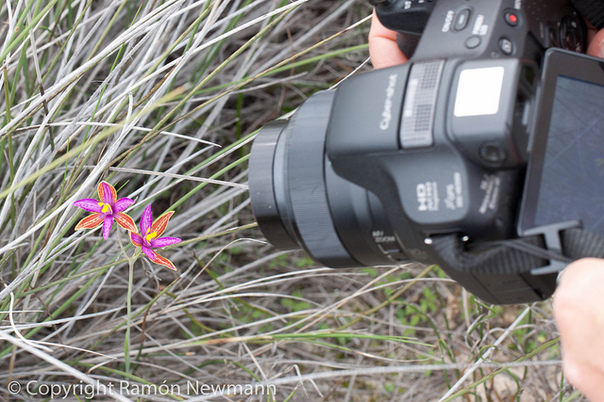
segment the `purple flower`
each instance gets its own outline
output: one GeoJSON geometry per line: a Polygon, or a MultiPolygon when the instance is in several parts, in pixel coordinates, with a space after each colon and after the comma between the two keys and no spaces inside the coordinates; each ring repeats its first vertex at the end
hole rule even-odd
{"type": "Polygon", "coordinates": [[[76,226],[75,230],[86,229],[92,229],[102,224],[103,226],[102,231],[104,240],[108,238],[114,220],[122,227],[127,230],[136,232],[137,230],[134,220],[128,215],[121,212],[134,203],[134,201],[128,198],[122,198],[118,200],[115,188],[110,184],[103,181],[97,186],[99,200],[93,199],[82,199],[77,201],[72,204],[94,214],[81,220],[76,226]]]}
{"type": "Polygon", "coordinates": [[[140,234],[136,233],[133,230],[130,235],[132,243],[137,247],[141,248],[143,253],[153,262],[157,264],[163,265],[173,270],[177,270],[172,262],[156,253],[153,249],[165,247],[169,245],[181,242],[181,238],[167,237],[160,237],[166,229],[168,222],[174,211],[170,211],[162,215],[154,222],[152,216],[151,205],[148,205],[143,212],[140,222],[140,234]]]}

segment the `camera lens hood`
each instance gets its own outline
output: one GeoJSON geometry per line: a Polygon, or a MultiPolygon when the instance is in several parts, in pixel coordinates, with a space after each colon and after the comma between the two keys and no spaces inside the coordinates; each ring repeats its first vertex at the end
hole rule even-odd
{"type": "Polygon", "coordinates": [[[267,240],[278,248],[284,250],[298,249],[300,247],[292,236],[292,230],[287,231],[280,209],[285,209],[285,205],[280,207],[275,192],[283,189],[275,186],[275,171],[274,166],[275,160],[278,155],[277,148],[281,135],[288,125],[285,120],[275,120],[262,127],[253,143],[249,166],[249,187],[253,213],[258,223],[260,228],[267,240]]]}

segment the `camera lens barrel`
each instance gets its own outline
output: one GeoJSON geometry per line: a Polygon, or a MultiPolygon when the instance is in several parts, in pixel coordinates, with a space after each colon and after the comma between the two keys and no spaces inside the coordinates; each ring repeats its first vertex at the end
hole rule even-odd
{"type": "Polygon", "coordinates": [[[343,245],[336,231],[330,210],[325,181],[325,167],[327,162],[325,156],[325,142],[334,95],[334,91],[325,91],[314,95],[301,106],[292,118],[291,125],[291,135],[288,135],[287,154],[287,176],[289,180],[289,194],[295,220],[301,239],[309,253],[322,263],[331,267],[347,267],[360,265],[350,255],[343,245]]]}

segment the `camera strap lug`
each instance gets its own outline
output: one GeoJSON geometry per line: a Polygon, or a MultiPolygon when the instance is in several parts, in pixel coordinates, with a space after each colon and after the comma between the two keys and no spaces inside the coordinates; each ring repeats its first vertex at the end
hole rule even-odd
{"type": "Polygon", "coordinates": [[[540,235],[543,236],[549,264],[541,267],[535,268],[529,272],[533,275],[542,275],[554,273],[562,271],[573,260],[563,255],[562,233],[570,229],[581,229],[581,222],[577,220],[572,220],[536,227],[523,232],[524,237],[536,236],[540,235]]]}
{"type": "Polygon", "coordinates": [[[427,246],[432,247],[439,259],[438,263],[451,277],[461,283],[477,296],[489,302],[499,304],[514,304],[547,299],[555,291],[557,274],[566,268],[567,264],[575,260],[586,257],[604,258],[604,237],[593,232],[583,229],[580,221],[575,220],[537,227],[523,232],[521,237],[481,244],[464,244],[462,237],[458,234],[445,234],[431,237],[433,244],[427,246]]]}
{"type": "Polygon", "coordinates": [[[535,277],[560,272],[572,261],[585,257],[604,258],[604,237],[595,233],[582,229],[581,222],[576,220],[563,222],[533,228],[522,233],[523,237],[489,243],[484,245],[466,247],[458,235],[452,234],[431,237],[434,244],[430,245],[445,264],[460,272],[478,274],[530,274],[535,277]]]}

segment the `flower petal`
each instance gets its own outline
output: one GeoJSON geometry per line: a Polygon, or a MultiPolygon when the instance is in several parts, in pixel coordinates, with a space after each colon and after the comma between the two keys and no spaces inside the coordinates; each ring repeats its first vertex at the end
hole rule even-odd
{"type": "Polygon", "coordinates": [[[157,237],[161,236],[165,230],[168,224],[168,222],[170,218],[174,213],[174,211],[170,211],[165,213],[161,216],[152,224],[150,232],[152,233],[156,233],[157,237]]]}
{"type": "Polygon", "coordinates": [[[117,200],[117,196],[115,188],[109,183],[103,181],[103,182],[99,183],[97,190],[101,201],[113,206],[117,200]]]}
{"type": "Polygon", "coordinates": [[[73,205],[83,209],[90,212],[94,212],[98,213],[102,211],[102,206],[99,205],[99,201],[98,200],[87,198],[89,199],[82,199],[75,201],[73,205]]]}
{"type": "Polygon", "coordinates": [[[168,237],[164,237],[157,239],[151,240],[150,244],[152,248],[160,248],[168,246],[172,244],[180,243],[182,241],[180,238],[168,237]]]}
{"type": "Polygon", "coordinates": [[[138,234],[134,232],[131,232],[130,234],[130,238],[133,245],[137,247],[143,247],[143,241],[142,237],[138,234]]]}
{"type": "Polygon", "coordinates": [[[106,216],[103,222],[103,230],[102,228],[103,238],[106,239],[110,236],[109,235],[110,231],[113,225],[113,217],[111,216],[106,216]]]}
{"type": "Polygon", "coordinates": [[[113,215],[117,223],[123,228],[131,232],[137,232],[137,228],[135,223],[133,219],[128,215],[124,213],[120,212],[117,212],[119,213],[113,215]]]}
{"type": "Polygon", "coordinates": [[[141,247],[143,252],[151,261],[155,262],[156,258],[159,255],[150,248],[144,245],[141,247]]]}
{"type": "Polygon", "coordinates": [[[135,202],[131,199],[127,198],[122,198],[120,199],[114,203],[113,208],[113,212],[121,212],[128,208],[128,207],[134,203],[135,202]]]}
{"type": "Polygon", "coordinates": [[[165,266],[170,269],[176,271],[176,268],[172,262],[166,258],[156,253],[156,257],[154,262],[157,264],[165,266]]]}
{"type": "Polygon", "coordinates": [[[89,216],[83,219],[76,225],[75,230],[88,229],[92,229],[98,226],[103,223],[103,219],[100,214],[96,213],[94,214],[89,216]]]}
{"type": "Polygon", "coordinates": [[[144,237],[146,235],[149,228],[151,227],[152,223],[152,215],[151,204],[149,204],[144,210],[141,217],[140,224],[141,233],[144,237]]]}

